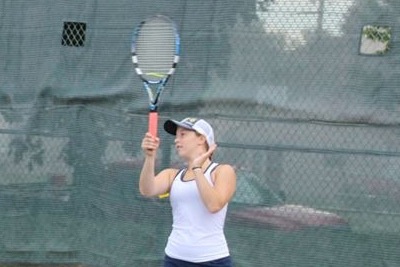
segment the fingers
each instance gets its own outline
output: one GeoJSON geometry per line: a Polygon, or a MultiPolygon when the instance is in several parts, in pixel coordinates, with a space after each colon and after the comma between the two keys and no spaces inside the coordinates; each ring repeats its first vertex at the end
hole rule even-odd
{"type": "Polygon", "coordinates": [[[147,133],[143,139],[142,144],[143,147],[148,147],[153,148],[157,146],[158,146],[159,142],[159,138],[157,137],[152,136],[150,133],[147,133]]]}
{"type": "Polygon", "coordinates": [[[218,145],[215,144],[211,145],[205,155],[206,158],[210,158],[213,154],[215,151],[217,147],[217,146],[218,145]]]}
{"type": "Polygon", "coordinates": [[[144,138],[143,138],[141,146],[143,150],[147,153],[147,152],[154,151],[158,149],[160,140],[159,139],[158,137],[155,137],[149,133],[146,133],[144,138]]]}
{"type": "Polygon", "coordinates": [[[208,151],[201,155],[196,159],[195,158],[194,162],[193,162],[195,166],[202,166],[205,161],[213,154],[217,147],[217,146],[218,145],[214,144],[209,147],[208,151]]]}
{"type": "Polygon", "coordinates": [[[210,155],[216,150],[217,146],[217,144],[214,144],[210,146],[207,152],[208,155],[210,155]]]}

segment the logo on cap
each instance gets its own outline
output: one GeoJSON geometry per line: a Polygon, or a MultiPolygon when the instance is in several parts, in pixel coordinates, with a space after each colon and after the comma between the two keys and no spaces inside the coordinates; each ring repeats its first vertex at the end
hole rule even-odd
{"type": "Polygon", "coordinates": [[[186,118],[184,121],[185,123],[189,123],[193,125],[199,120],[197,118],[189,117],[190,118],[186,118]]]}

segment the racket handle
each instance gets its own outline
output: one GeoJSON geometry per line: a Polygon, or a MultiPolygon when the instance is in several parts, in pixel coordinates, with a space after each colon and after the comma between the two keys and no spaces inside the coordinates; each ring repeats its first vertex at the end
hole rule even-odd
{"type": "Polygon", "coordinates": [[[148,131],[155,137],[157,136],[158,122],[158,112],[154,111],[150,111],[149,114],[149,118],[148,123],[149,121],[148,127],[148,131]]]}

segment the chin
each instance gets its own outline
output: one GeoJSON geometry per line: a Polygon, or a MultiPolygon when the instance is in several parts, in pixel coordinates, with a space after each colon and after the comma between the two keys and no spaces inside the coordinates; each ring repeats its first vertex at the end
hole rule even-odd
{"type": "Polygon", "coordinates": [[[177,154],[180,158],[184,158],[185,160],[186,156],[185,153],[181,150],[177,150],[176,154],[177,152],[177,154]]]}
{"type": "Polygon", "coordinates": [[[179,152],[177,153],[179,157],[180,158],[185,161],[188,161],[190,158],[187,154],[179,152]]]}

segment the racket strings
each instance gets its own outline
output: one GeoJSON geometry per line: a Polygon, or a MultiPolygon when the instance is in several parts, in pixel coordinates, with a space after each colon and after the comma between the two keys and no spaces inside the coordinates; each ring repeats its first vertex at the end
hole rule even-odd
{"type": "Polygon", "coordinates": [[[172,74],[174,70],[174,67],[177,61],[176,48],[176,33],[173,26],[167,21],[161,21],[153,20],[155,21],[150,21],[143,24],[141,29],[138,34],[135,50],[137,66],[143,78],[149,81],[159,81],[172,74]]]}

